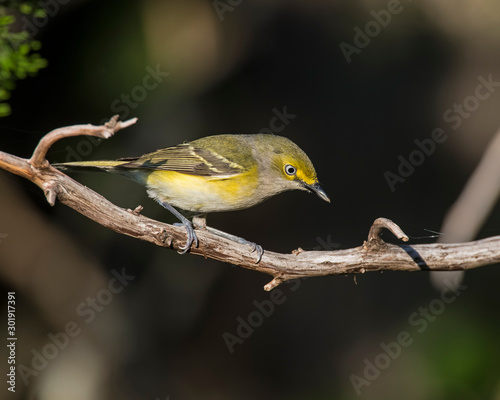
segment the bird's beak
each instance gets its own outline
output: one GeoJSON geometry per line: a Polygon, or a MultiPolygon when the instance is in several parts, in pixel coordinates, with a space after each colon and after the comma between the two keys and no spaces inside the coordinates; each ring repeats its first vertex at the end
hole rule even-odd
{"type": "Polygon", "coordinates": [[[322,199],[325,201],[330,203],[330,199],[329,197],[324,190],[321,185],[317,182],[318,183],[310,184],[304,184],[305,187],[312,192],[316,194],[322,199]]]}

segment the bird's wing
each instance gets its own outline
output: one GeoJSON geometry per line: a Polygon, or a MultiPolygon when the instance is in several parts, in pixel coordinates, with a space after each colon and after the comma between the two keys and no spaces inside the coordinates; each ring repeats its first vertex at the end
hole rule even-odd
{"type": "Polygon", "coordinates": [[[224,176],[240,174],[248,169],[232,161],[213,150],[200,147],[187,143],[155,151],[137,158],[124,158],[117,161],[127,161],[127,163],[121,164],[119,168],[129,168],[150,169],[172,171],[193,175],[202,176],[224,176]]]}

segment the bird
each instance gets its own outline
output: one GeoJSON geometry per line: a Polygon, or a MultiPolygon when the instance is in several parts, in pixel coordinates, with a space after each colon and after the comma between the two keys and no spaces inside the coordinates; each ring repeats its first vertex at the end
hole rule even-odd
{"type": "Polygon", "coordinates": [[[149,196],[174,215],[186,229],[187,237],[186,244],[177,250],[182,254],[190,250],[193,244],[197,247],[199,243],[192,224],[177,208],[194,213],[193,222],[197,228],[207,229],[218,235],[243,243],[252,245],[252,251],[257,251],[259,263],[263,253],[262,248],[254,243],[207,226],[205,219],[207,213],[242,210],[254,206],[273,196],[289,190],[304,190],[314,193],[328,203],[330,199],[319,182],[314,166],[304,151],[288,138],[271,134],[219,134],[161,149],[136,157],[121,158],[114,161],[83,161],[52,164],[61,171],[103,171],[120,174],[145,186],[149,196]]]}

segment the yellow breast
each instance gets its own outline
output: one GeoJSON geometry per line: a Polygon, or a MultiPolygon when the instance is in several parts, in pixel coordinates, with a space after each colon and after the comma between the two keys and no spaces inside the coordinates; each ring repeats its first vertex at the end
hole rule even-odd
{"type": "Polygon", "coordinates": [[[198,176],[171,171],[158,170],[150,172],[147,176],[146,183],[149,195],[157,200],[168,203],[174,206],[185,210],[203,213],[234,210],[248,208],[262,201],[257,195],[258,179],[257,167],[247,172],[235,175],[218,177],[198,176]]]}

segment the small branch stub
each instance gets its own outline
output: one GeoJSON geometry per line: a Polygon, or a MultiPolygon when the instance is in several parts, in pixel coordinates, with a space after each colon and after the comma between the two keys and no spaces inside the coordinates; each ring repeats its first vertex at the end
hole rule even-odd
{"type": "Polygon", "coordinates": [[[57,196],[57,186],[56,182],[52,181],[48,181],[50,182],[44,183],[44,193],[46,197],[48,203],[52,206],[54,207],[57,196]]]}
{"type": "Polygon", "coordinates": [[[126,210],[134,215],[139,216],[143,209],[143,206],[139,205],[138,206],[133,209],[134,210],[130,209],[128,209],[126,210]]]}
{"type": "Polygon", "coordinates": [[[279,276],[275,276],[273,280],[264,286],[264,290],[266,291],[270,291],[280,285],[285,280],[281,277],[279,276]]]}
{"type": "Polygon", "coordinates": [[[405,241],[405,242],[409,240],[408,236],[404,233],[400,227],[392,221],[386,218],[380,218],[376,219],[373,223],[369,232],[368,239],[368,243],[370,244],[374,242],[381,242],[380,234],[384,228],[390,231],[400,240],[405,241]]]}

